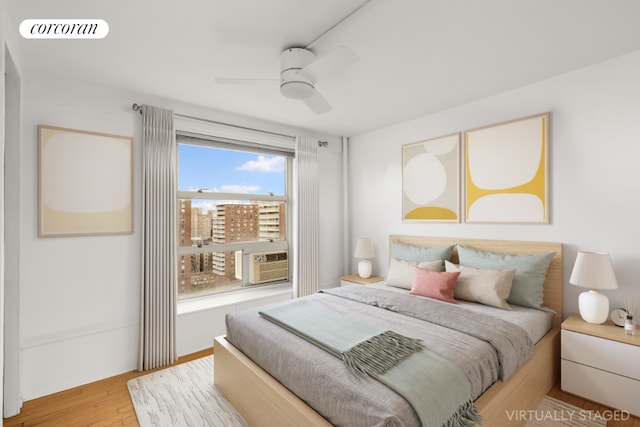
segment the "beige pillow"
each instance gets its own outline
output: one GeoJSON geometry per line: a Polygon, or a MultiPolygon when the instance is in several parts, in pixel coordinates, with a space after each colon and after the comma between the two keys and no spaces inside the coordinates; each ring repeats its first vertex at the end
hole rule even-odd
{"type": "Polygon", "coordinates": [[[387,276],[386,285],[402,288],[411,290],[414,279],[414,274],[412,266],[414,266],[435,271],[442,271],[442,260],[419,262],[414,262],[399,260],[392,257],[389,267],[389,271],[387,276]]]}
{"type": "Polygon", "coordinates": [[[511,310],[510,306],[507,302],[512,286],[516,269],[506,270],[497,270],[481,269],[457,265],[445,260],[445,270],[448,272],[460,272],[454,291],[455,298],[479,303],[504,309],[511,310]]]}

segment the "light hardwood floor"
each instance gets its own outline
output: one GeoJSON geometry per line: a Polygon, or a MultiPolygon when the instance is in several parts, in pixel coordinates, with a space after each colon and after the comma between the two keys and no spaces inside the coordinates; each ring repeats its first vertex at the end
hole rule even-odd
{"type": "MultiPolygon", "coordinates": [[[[31,426],[58,427],[139,426],[126,384],[130,379],[150,373],[134,371],[25,402],[19,415],[4,419],[3,427],[31,426]]],[[[181,357],[174,365],[183,363],[213,354],[213,348],[181,357]]]]}
{"type": "Polygon", "coordinates": [[[632,416],[628,418],[622,414],[614,412],[610,408],[562,391],[559,382],[549,391],[548,396],[549,396],[588,411],[594,411],[601,415],[601,419],[608,420],[607,427],[640,427],[640,418],[632,416]],[[613,420],[616,415],[622,418],[626,418],[621,420],[613,420]]]}
{"type": "MultiPolygon", "coordinates": [[[[127,382],[131,379],[149,372],[140,373],[134,371],[29,401],[24,403],[21,413],[14,417],[4,419],[3,427],[16,427],[45,426],[58,427],[139,426],[127,387],[127,382]]],[[[586,410],[598,411],[608,417],[608,408],[561,391],[559,384],[556,384],[548,394],[550,396],[586,410]]],[[[640,427],[640,418],[633,417],[627,420],[621,421],[612,420],[607,423],[607,427],[640,427]]],[[[213,354],[213,349],[208,349],[189,355],[180,357],[176,364],[184,363],[202,357],[213,354]]]]}

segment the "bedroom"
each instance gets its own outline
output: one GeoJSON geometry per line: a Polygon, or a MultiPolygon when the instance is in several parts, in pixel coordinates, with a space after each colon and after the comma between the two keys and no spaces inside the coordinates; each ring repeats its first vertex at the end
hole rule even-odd
{"type": "MultiPolygon", "coordinates": [[[[361,104],[340,115],[339,125],[355,124],[366,115],[376,126],[318,132],[330,142],[321,152],[321,194],[324,204],[339,208],[322,210],[321,228],[329,235],[347,235],[347,240],[323,240],[321,287],[336,286],[343,274],[355,272],[356,260],[350,255],[358,237],[372,237],[375,247],[374,274],[386,275],[386,243],[389,233],[564,242],[565,246],[564,313],[576,312],[579,289],[567,283],[577,250],[597,250],[611,253],[621,290],[608,292],[613,307],[621,305],[625,296],[640,299],[637,221],[640,205],[636,160],[639,154],[640,125],[639,36],[632,18],[638,14],[634,2],[615,2],[600,11],[595,1],[589,10],[582,2],[567,2],[562,11],[549,4],[543,14],[560,33],[575,10],[585,12],[583,32],[543,41],[555,61],[565,59],[564,43],[575,42],[583,55],[613,46],[612,52],[574,67],[498,90],[481,85],[472,98],[415,113],[396,108],[376,109],[378,115],[361,113],[361,104]],[[504,225],[403,223],[400,213],[400,157],[403,144],[547,111],[551,111],[551,220],[549,225],[504,225]],[[349,136],[346,159],[342,156],[341,135],[349,136]],[[348,180],[343,180],[343,161],[348,167],[348,180]]],[[[230,106],[239,101],[228,100],[229,110],[209,109],[159,92],[143,93],[126,80],[109,86],[58,74],[59,64],[36,75],[28,66],[29,51],[14,30],[21,17],[11,16],[10,2],[3,2],[1,34],[22,77],[22,128],[20,168],[20,252],[22,256],[20,295],[20,396],[29,399],[133,369],[137,350],[138,234],[110,238],[40,239],[36,237],[37,194],[35,126],[42,123],[140,137],[140,120],[129,108],[133,102],[163,105],[182,113],[277,131],[313,127],[329,118],[318,118],[277,94],[268,99],[282,116],[299,119],[295,125],[279,125],[235,113],[230,106]],[[87,284],[84,278],[95,270],[106,273],[87,284]]],[[[210,318],[194,315],[182,317],[183,328],[193,335],[181,334],[181,353],[196,351],[206,337],[197,336],[196,324],[218,321],[217,313],[209,313],[210,318]]],[[[454,9],[448,25],[463,28],[472,17],[454,9]]],[[[396,85],[385,90],[381,85],[377,103],[401,92],[396,85]]],[[[112,11],[105,17],[115,35],[119,12],[112,11]]],[[[328,26],[349,8],[331,11],[323,23],[328,26]]],[[[137,33],[131,30],[129,51],[135,52],[137,33]]],[[[377,44],[399,55],[403,52],[376,39],[377,44]]],[[[229,30],[228,37],[244,43],[242,35],[229,30]]],[[[132,66],[138,62],[111,64],[109,69],[132,66]]],[[[461,55],[456,59],[464,65],[475,58],[461,55]]],[[[325,29],[318,24],[308,32],[315,35],[325,29]]],[[[367,53],[364,48],[357,51],[364,61],[367,53]]],[[[378,37],[391,37],[388,32],[378,31],[378,37]]],[[[173,85],[178,92],[183,86],[182,80],[173,85]]],[[[340,90],[357,99],[348,87],[340,90]]],[[[367,36],[355,34],[354,43],[367,36]]],[[[249,99],[255,98],[253,92],[243,94],[249,99]]],[[[77,12],[91,15],[91,9],[77,12]]],[[[123,4],[119,11],[132,7],[123,4]]]]}

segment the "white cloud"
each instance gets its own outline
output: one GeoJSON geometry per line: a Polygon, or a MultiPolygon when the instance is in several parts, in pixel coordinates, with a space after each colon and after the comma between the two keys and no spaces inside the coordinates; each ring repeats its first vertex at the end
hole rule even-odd
{"type": "Polygon", "coordinates": [[[253,194],[258,193],[261,188],[261,185],[247,185],[227,184],[213,189],[214,192],[235,193],[249,194],[253,194]]]}
{"type": "Polygon", "coordinates": [[[220,203],[217,201],[202,200],[199,200],[195,199],[197,200],[192,200],[192,208],[200,208],[202,213],[205,214],[209,211],[215,211],[216,209],[216,204],[220,203]]]}
{"type": "Polygon", "coordinates": [[[283,173],[285,169],[285,158],[276,156],[272,157],[267,156],[259,155],[257,160],[250,160],[234,170],[248,171],[248,172],[279,173],[283,173]]]}

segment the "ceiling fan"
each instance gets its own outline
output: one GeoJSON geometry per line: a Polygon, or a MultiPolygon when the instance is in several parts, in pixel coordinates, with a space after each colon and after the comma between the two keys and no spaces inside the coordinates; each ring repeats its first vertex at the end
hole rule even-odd
{"type": "Polygon", "coordinates": [[[308,48],[289,48],[280,53],[280,79],[249,79],[227,78],[216,78],[215,81],[222,84],[260,84],[265,83],[269,84],[279,82],[281,94],[287,98],[301,100],[312,110],[317,114],[322,114],[332,110],[331,106],[315,87],[319,76],[345,68],[357,62],[358,58],[354,52],[344,46],[340,46],[325,55],[318,57],[308,48]]]}

